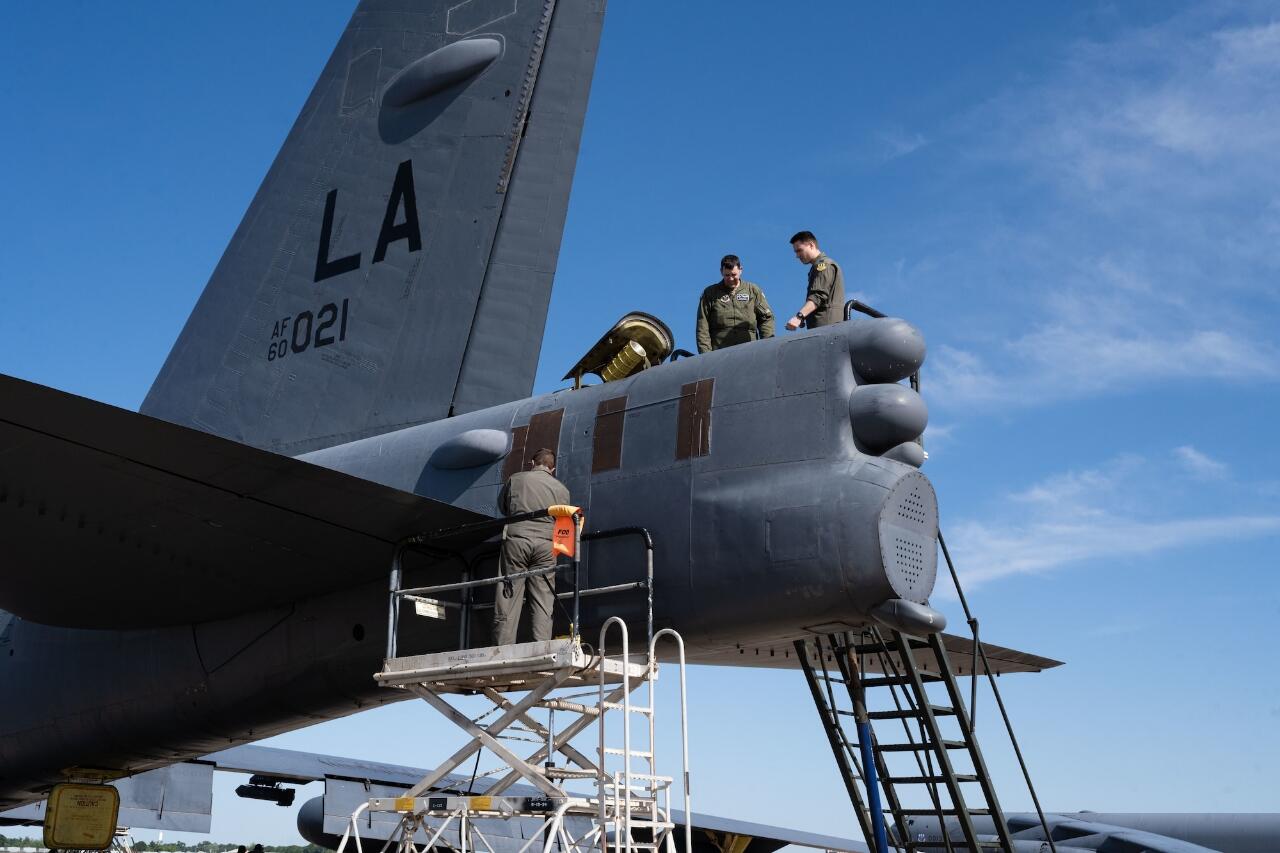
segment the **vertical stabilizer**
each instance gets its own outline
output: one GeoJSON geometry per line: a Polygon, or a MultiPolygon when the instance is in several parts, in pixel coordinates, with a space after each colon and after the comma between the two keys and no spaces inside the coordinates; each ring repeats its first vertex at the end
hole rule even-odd
{"type": "Polygon", "coordinates": [[[360,4],[142,406],[142,412],[282,453],[298,453],[526,396],[531,392],[604,10],[603,0],[466,0],[460,3],[365,0],[360,4]]]}

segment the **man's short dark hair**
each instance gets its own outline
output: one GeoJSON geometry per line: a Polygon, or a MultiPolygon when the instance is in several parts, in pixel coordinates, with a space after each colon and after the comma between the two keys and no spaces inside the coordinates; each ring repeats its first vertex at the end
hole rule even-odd
{"type": "Polygon", "coordinates": [[[812,232],[805,230],[796,233],[789,241],[792,245],[802,242],[808,242],[813,243],[816,248],[818,245],[818,241],[816,237],[812,232]]]}
{"type": "Polygon", "coordinates": [[[554,468],[556,460],[555,452],[547,448],[542,448],[535,452],[532,458],[533,464],[544,466],[548,468],[554,468]]]}
{"type": "Polygon", "coordinates": [[[732,269],[742,266],[740,259],[737,255],[731,254],[727,254],[722,259],[720,263],[720,269],[732,269]]]}

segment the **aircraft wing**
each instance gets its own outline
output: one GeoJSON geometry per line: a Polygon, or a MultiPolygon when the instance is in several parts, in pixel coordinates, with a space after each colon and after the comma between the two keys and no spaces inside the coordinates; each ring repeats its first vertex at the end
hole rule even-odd
{"type": "MultiPolygon", "coordinates": [[[[222,438],[0,374],[0,546],[6,556],[0,607],[35,622],[78,628],[137,628],[203,621],[275,605],[387,576],[395,542],[405,536],[484,519],[472,512],[222,438]]],[[[451,538],[453,548],[471,543],[451,538]]]]}
{"type": "MultiPolygon", "coordinates": [[[[394,796],[416,783],[428,773],[429,769],[245,744],[202,757],[219,770],[271,776],[286,782],[325,781],[323,804],[314,799],[300,810],[299,829],[310,823],[311,836],[335,837],[342,832],[354,806],[372,796],[394,796]]],[[[695,849],[708,853],[769,853],[789,844],[846,853],[863,853],[869,848],[860,841],[693,812],[690,821],[695,833],[695,849]]],[[[472,786],[470,777],[451,774],[441,782],[439,789],[483,793],[495,780],[479,777],[472,786]]],[[[386,838],[377,820],[372,820],[367,830],[361,832],[369,838],[386,838]]],[[[532,786],[515,786],[510,793],[528,795],[536,793],[532,786]]],[[[684,813],[675,811],[673,821],[683,823],[684,813]]]]}
{"type": "MultiPolygon", "coordinates": [[[[786,669],[801,669],[791,638],[763,644],[738,645],[690,651],[687,662],[701,664],[786,669]]],[[[1037,672],[1063,665],[1061,661],[985,642],[981,646],[992,673],[1037,672]]],[[[944,633],[942,637],[952,671],[957,675],[970,675],[974,668],[974,644],[971,638],[944,633]]],[[[915,650],[916,661],[923,670],[937,672],[938,666],[931,649],[915,650]]],[[[866,664],[869,670],[878,671],[874,658],[867,657],[866,664]]],[[[981,673],[981,658],[977,665],[981,673]]]]}

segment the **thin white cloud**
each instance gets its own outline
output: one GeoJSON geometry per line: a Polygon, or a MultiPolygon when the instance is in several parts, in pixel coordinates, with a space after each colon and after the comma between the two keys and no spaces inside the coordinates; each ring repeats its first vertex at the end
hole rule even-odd
{"type": "Polygon", "coordinates": [[[1149,522],[1120,518],[1103,518],[1093,523],[1058,523],[1042,521],[1021,525],[990,525],[973,522],[956,527],[949,537],[949,546],[959,557],[960,572],[966,587],[1011,575],[1045,572],[1071,563],[1145,555],[1222,540],[1236,540],[1280,533],[1280,516],[1229,516],[1214,518],[1196,518],[1149,522]]]}
{"type": "Polygon", "coordinates": [[[925,146],[927,142],[926,138],[919,132],[912,133],[899,128],[886,128],[876,135],[881,148],[882,158],[886,161],[906,156],[925,146]]]}
{"type": "Polygon", "coordinates": [[[930,397],[952,406],[1040,404],[1181,380],[1280,381],[1280,349],[1273,341],[1280,304],[1274,286],[1280,263],[1280,24],[1269,20],[1222,27],[1219,12],[1197,11],[1107,41],[1074,44],[1046,77],[1009,88],[969,117],[958,134],[993,189],[1017,199],[1017,222],[1002,220],[938,276],[970,280],[981,322],[953,322],[926,367],[930,397]]]}
{"type": "Polygon", "coordinates": [[[1225,477],[1228,470],[1225,464],[1212,458],[1206,454],[1189,445],[1176,447],[1174,453],[1179,462],[1193,475],[1206,479],[1221,479],[1225,477]]]}
{"type": "MultiPolygon", "coordinates": [[[[1021,491],[1007,495],[990,519],[970,519],[946,526],[948,544],[966,587],[1013,575],[1038,574],[1081,563],[1145,556],[1200,544],[1280,534],[1280,515],[1260,513],[1215,515],[1166,513],[1157,518],[1150,509],[1150,492],[1159,488],[1158,466],[1139,456],[1129,455],[1111,461],[1105,467],[1068,472],[1050,477],[1021,491]]],[[[1211,467],[1220,464],[1187,446],[1176,452],[1201,464],[1211,467]]]]}
{"type": "Polygon", "coordinates": [[[1213,379],[1236,383],[1248,380],[1273,381],[1280,378],[1280,354],[1272,344],[1240,338],[1222,330],[1188,330],[1166,339],[1136,331],[1128,336],[1109,329],[1064,325],[1043,326],[1012,341],[991,348],[987,355],[943,344],[932,353],[929,365],[929,397],[955,406],[999,402],[1003,404],[1032,405],[1180,379],[1213,379]]]}

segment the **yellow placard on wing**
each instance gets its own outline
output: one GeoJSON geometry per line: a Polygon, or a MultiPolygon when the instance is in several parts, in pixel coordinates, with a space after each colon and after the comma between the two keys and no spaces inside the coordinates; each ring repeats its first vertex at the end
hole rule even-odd
{"type": "Polygon", "coordinates": [[[476,811],[484,811],[491,810],[492,806],[492,798],[487,796],[475,796],[470,798],[470,809],[476,811]]]}
{"type": "Polygon", "coordinates": [[[395,810],[399,812],[414,812],[414,797],[408,796],[406,797],[399,797],[395,798],[395,810]]]}
{"type": "Polygon", "coordinates": [[[115,833],[119,811],[120,799],[117,789],[108,785],[63,783],[54,786],[49,796],[43,836],[45,845],[52,849],[65,848],[95,850],[104,850],[110,847],[115,833]]]}

